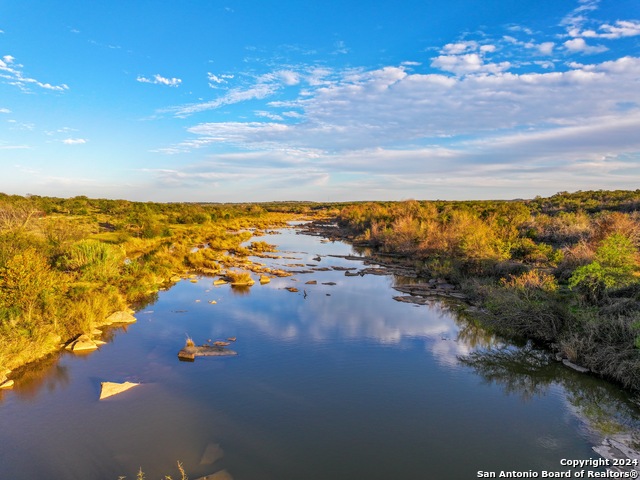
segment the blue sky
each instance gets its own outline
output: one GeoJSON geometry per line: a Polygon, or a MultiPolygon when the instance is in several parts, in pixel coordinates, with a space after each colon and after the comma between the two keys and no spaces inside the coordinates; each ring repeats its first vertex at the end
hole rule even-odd
{"type": "Polygon", "coordinates": [[[118,198],[160,201],[374,200],[524,198],[575,190],[640,188],[640,3],[636,0],[501,0],[361,1],[149,0],[99,2],[0,0],[0,187],[1,193],[118,198]]]}

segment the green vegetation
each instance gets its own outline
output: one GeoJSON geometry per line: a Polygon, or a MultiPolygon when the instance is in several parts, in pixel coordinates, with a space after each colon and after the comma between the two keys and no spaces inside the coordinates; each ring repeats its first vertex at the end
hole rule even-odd
{"type": "Polygon", "coordinates": [[[498,333],[542,342],[562,355],[634,390],[640,390],[640,191],[563,192],[548,198],[515,201],[423,202],[414,201],[357,203],[343,206],[336,218],[345,236],[356,244],[374,247],[383,252],[403,254],[412,259],[421,277],[444,278],[458,285],[479,308],[476,318],[498,333]]]}
{"type": "MultiPolygon", "coordinates": [[[[86,197],[63,199],[37,196],[23,197],[0,194],[0,367],[13,369],[58,349],[60,344],[100,325],[110,313],[145,301],[187,272],[219,274],[231,266],[251,267],[251,263],[241,258],[255,251],[268,251],[272,246],[264,242],[254,242],[250,250],[241,245],[252,237],[248,229],[266,229],[283,225],[294,217],[278,204],[272,209],[256,205],[138,203],[121,200],[90,199],[86,197]]],[[[296,211],[309,210],[304,205],[296,205],[296,211]]]]}
{"type": "Polygon", "coordinates": [[[287,272],[265,270],[243,257],[273,251],[274,246],[259,240],[246,245],[252,230],[273,228],[301,215],[334,215],[344,236],[354,243],[411,258],[421,277],[444,278],[460,287],[479,308],[475,316],[495,332],[540,341],[568,358],[640,392],[640,190],[563,193],[533,200],[453,202],[439,201],[363,202],[325,205],[299,202],[260,204],[158,204],[76,197],[68,199],[0,195],[0,367],[13,369],[60,347],[60,343],[98,326],[111,312],[144,302],[187,272],[224,275],[235,284],[252,281],[247,269],[257,274],[283,275],[287,272]]]}

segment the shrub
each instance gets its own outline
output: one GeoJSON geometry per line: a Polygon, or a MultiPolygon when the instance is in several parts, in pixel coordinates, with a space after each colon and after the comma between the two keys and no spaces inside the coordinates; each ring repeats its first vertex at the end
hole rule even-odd
{"type": "Polygon", "coordinates": [[[61,295],[64,284],[62,275],[50,268],[47,258],[31,247],[12,257],[0,271],[0,306],[4,309],[12,309],[25,315],[26,319],[29,323],[35,313],[43,314],[47,312],[61,295]]]}
{"type": "Polygon", "coordinates": [[[635,273],[637,269],[636,257],[637,253],[632,241],[627,237],[618,233],[614,233],[605,238],[596,252],[594,261],[586,265],[577,268],[569,280],[569,287],[579,289],[588,301],[596,303],[602,300],[608,290],[625,286],[636,281],[635,273]]]}
{"type": "Polygon", "coordinates": [[[517,291],[525,298],[529,299],[534,297],[538,292],[552,293],[558,291],[558,285],[554,276],[543,272],[539,270],[531,270],[518,275],[513,275],[508,278],[501,279],[501,283],[504,287],[512,289],[517,291]]]}
{"type": "Polygon", "coordinates": [[[84,240],[71,246],[60,261],[60,266],[65,269],[78,272],[83,280],[106,281],[120,275],[124,262],[124,250],[118,246],[110,245],[93,240],[84,240]]]}

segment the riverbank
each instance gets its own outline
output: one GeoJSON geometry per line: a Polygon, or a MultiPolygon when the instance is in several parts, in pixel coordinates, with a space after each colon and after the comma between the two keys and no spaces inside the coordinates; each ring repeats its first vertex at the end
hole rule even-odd
{"type": "Polygon", "coordinates": [[[0,381],[7,388],[7,382],[19,374],[21,367],[53,354],[83,334],[91,338],[94,330],[110,323],[107,318],[115,312],[140,308],[155,299],[158,291],[169,288],[186,276],[198,274],[232,274],[235,269],[257,270],[261,267],[246,258],[255,251],[263,251],[269,246],[258,241],[247,248],[240,246],[254,235],[258,236],[267,229],[282,226],[299,215],[293,212],[269,211],[253,205],[157,204],[86,198],[62,199],[39,197],[0,196],[0,213],[4,219],[0,229],[0,381]]]}
{"type": "MultiPolygon", "coordinates": [[[[534,341],[550,350],[558,361],[562,361],[570,368],[600,376],[621,385],[637,395],[640,391],[640,352],[636,345],[636,324],[619,316],[599,315],[595,308],[581,308],[576,294],[565,287],[546,289],[544,284],[536,281],[540,278],[532,274],[533,284],[516,284],[514,275],[495,273],[491,275],[475,275],[467,269],[451,270],[449,278],[436,276],[432,269],[433,261],[427,254],[414,251],[409,254],[387,248],[380,252],[380,245],[354,232],[353,227],[340,216],[329,220],[322,220],[311,223],[306,228],[307,233],[347,242],[369,253],[369,257],[364,259],[365,263],[384,265],[387,272],[424,279],[423,283],[395,288],[408,295],[395,297],[398,301],[423,304],[431,297],[448,298],[461,302],[466,317],[477,322],[499,335],[514,339],[534,341]]],[[[513,271],[527,271],[526,265],[512,262],[508,266],[513,271]]],[[[455,259],[438,255],[438,262],[453,264],[455,259]]],[[[633,303],[629,299],[625,306],[631,309],[633,303]]]]}

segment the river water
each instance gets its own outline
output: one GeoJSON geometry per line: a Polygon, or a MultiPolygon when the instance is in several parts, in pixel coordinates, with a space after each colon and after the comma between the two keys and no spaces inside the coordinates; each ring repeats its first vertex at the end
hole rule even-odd
{"type": "MultiPolygon", "coordinates": [[[[600,458],[592,449],[605,436],[638,429],[640,413],[625,393],[604,381],[568,370],[532,348],[505,344],[459,318],[440,302],[419,306],[395,301],[392,286],[407,279],[376,275],[348,276],[334,269],[272,279],[271,283],[240,290],[226,285],[215,287],[209,277],[181,281],[136,313],[138,323],[107,332],[108,343],[92,354],[80,356],[64,352],[17,379],[14,390],[0,393],[0,479],[134,479],[141,467],[147,479],[180,478],[176,464],[180,460],[190,480],[218,472],[215,480],[436,479],[472,479],[484,472],[516,471],[523,472],[567,472],[562,459],[582,460],[600,458]],[[197,343],[237,336],[236,357],[211,357],[183,363],[176,358],[188,335],[197,343]],[[111,399],[98,400],[101,381],[134,381],[142,384],[111,399]]],[[[329,255],[354,255],[350,246],[286,230],[259,239],[278,245],[282,259],[260,260],[289,271],[322,267],[362,267],[362,262],[329,255]]]]}

